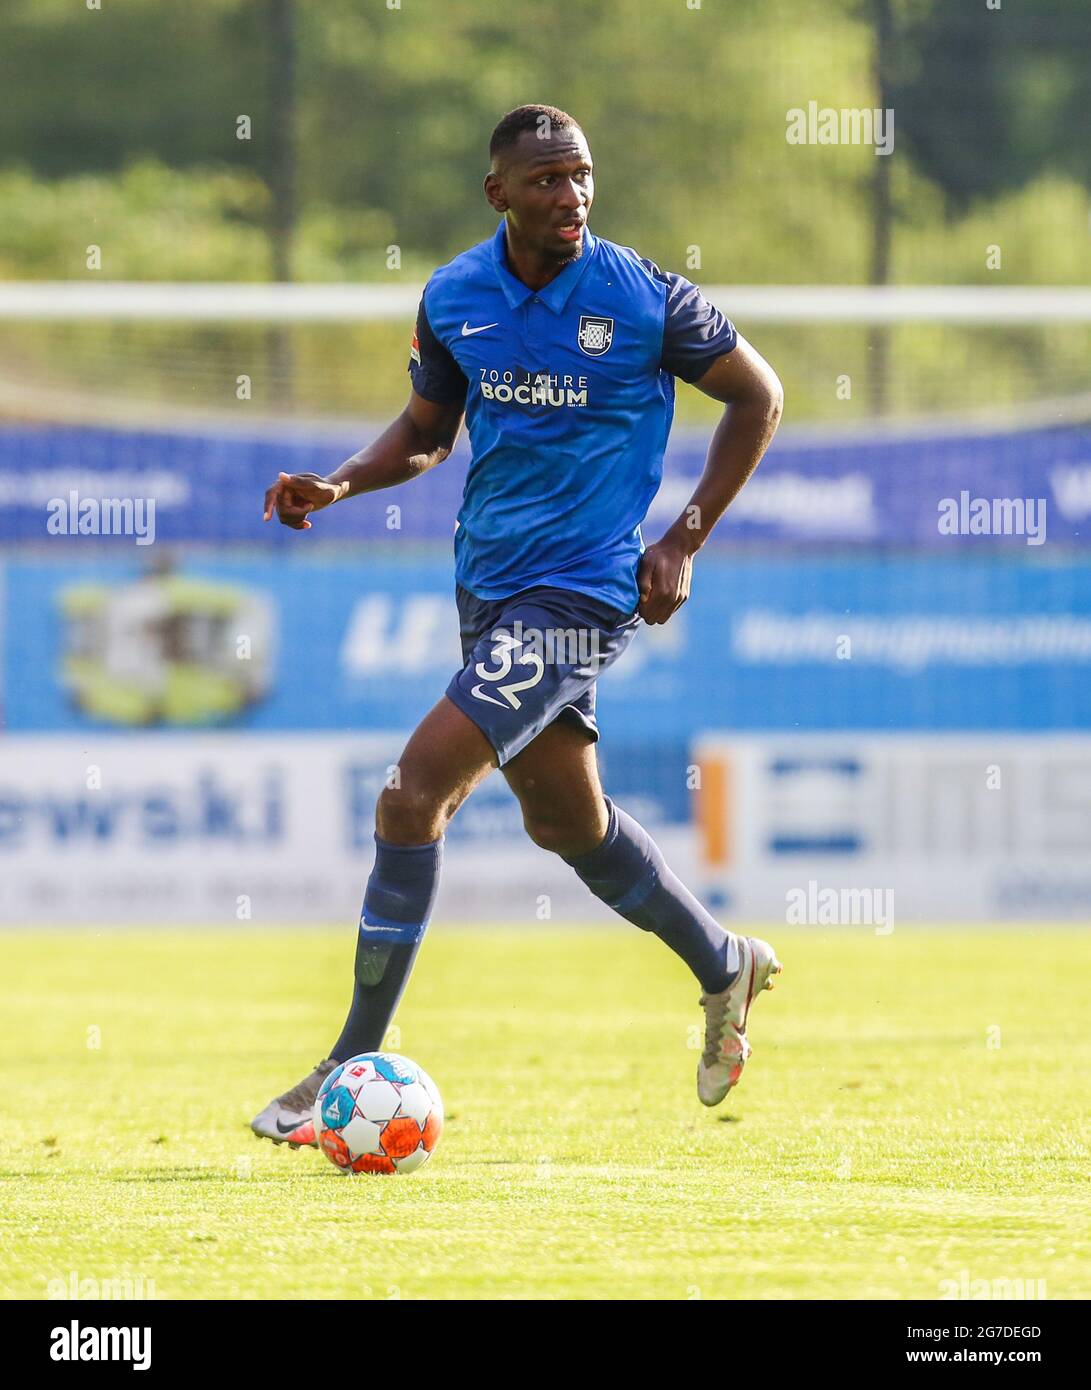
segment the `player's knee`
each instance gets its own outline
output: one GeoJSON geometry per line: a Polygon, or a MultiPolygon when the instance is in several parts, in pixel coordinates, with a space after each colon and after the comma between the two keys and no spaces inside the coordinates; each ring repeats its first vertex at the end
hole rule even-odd
{"type": "Polygon", "coordinates": [[[581,835],[578,827],[574,827],[571,822],[524,813],[524,827],[528,835],[537,846],[565,857],[573,857],[595,846],[585,843],[586,837],[581,835]]]}

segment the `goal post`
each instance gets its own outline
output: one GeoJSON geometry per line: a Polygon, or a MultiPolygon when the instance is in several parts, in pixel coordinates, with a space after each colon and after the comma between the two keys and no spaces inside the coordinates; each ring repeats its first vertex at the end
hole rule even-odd
{"type": "MultiPolygon", "coordinates": [[[[289,417],[308,422],[380,420],[405,405],[409,335],[423,285],[417,279],[388,284],[40,282],[0,283],[0,417],[144,425],[207,418],[232,429],[289,417]]],[[[786,426],[870,427],[879,416],[913,424],[968,415],[1043,423],[1090,416],[1086,363],[1091,359],[1091,289],[1073,286],[705,286],[705,292],[776,367],[787,389],[786,426]]],[[[678,424],[708,424],[720,408],[695,391],[678,392],[678,424]]]]}
{"type": "MultiPolygon", "coordinates": [[[[95,320],[179,322],[337,323],[368,322],[414,315],[424,284],[383,285],[267,283],[43,282],[0,282],[0,321],[60,321],[95,320]]],[[[1091,323],[1091,288],[1076,286],[908,286],[718,285],[703,286],[705,294],[729,313],[756,323],[821,323],[888,324],[916,322],[947,324],[1091,323]]]]}

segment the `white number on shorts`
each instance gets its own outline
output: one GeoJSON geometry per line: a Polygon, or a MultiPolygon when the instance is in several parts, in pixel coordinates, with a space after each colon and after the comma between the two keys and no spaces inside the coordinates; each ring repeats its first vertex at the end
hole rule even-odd
{"type": "MultiPolygon", "coordinates": [[[[518,644],[510,634],[502,633],[496,638],[492,655],[500,664],[498,669],[490,670],[483,662],[475,663],[474,672],[483,679],[492,682],[500,682],[511,673],[513,664],[512,653],[518,644]]],[[[518,657],[518,665],[535,667],[534,674],[527,679],[496,686],[498,692],[503,695],[512,709],[521,709],[521,703],[516,692],[535,686],[542,678],[544,673],[544,662],[541,656],[535,653],[524,653],[518,657]]],[[[476,685],[471,692],[475,697],[502,706],[502,702],[482,690],[481,685],[476,685]]]]}

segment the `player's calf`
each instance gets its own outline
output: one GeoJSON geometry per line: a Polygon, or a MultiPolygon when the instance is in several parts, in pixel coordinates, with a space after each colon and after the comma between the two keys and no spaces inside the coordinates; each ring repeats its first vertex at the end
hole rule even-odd
{"type": "Polygon", "coordinates": [[[608,797],[602,794],[608,817],[606,836],[591,852],[565,858],[592,893],[640,929],[653,933],[686,962],[707,995],[725,989],[739,971],[738,938],[723,928],[667,865],[659,847],[646,830],[608,797]]]}

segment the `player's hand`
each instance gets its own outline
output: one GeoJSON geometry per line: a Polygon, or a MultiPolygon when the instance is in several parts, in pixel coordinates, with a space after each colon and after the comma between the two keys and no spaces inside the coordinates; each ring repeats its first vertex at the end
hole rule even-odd
{"type": "Polygon", "coordinates": [[[275,512],[281,523],[294,529],[309,529],[312,524],[308,517],[310,513],[329,505],[340,498],[341,489],[338,485],[327,481],[316,473],[288,474],[281,471],[277,481],[265,493],[263,521],[269,521],[275,512]]]}
{"type": "Polygon", "coordinates": [[[652,625],[665,623],[689,596],[692,572],[692,556],[683,548],[665,539],[647,547],[640,560],[637,575],[640,597],[638,612],[645,622],[652,625]]]}

